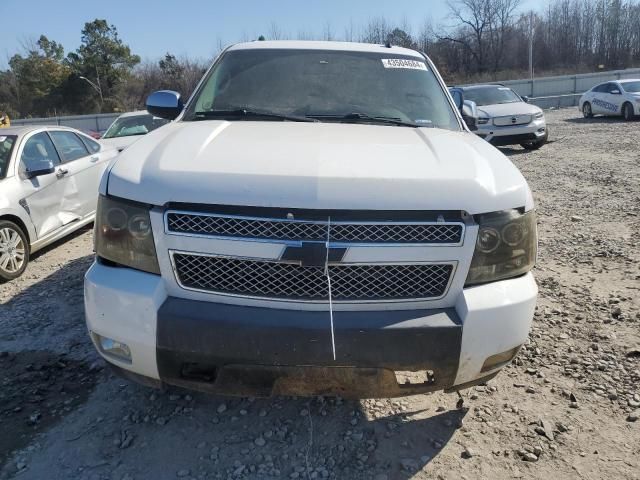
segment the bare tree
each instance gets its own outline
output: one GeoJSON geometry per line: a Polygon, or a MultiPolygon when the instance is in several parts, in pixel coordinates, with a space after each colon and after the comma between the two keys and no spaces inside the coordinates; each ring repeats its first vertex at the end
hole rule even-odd
{"type": "Polygon", "coordinates": [[[354,42],[356,38],[355,29],[354,25],[353,18],[350,18],[349,23],[345,28],[344,39],[345,41],[350,42],[354,42]]]}
{"type": "Polygon", "coordinates": [[[274,21],[273,20],[270,24],[268,32],[268,38],[271,40],[280,40],[285,39],[285,35],[284,33],[278,24],[274,21]]]}
{"type": "Polygon", "coordinates": [[[323,34],[323,40],[327,41],[331,41],[335,40],[335,36],[333,28],[331,22],[327,20],[324,25],[323,34]]]}

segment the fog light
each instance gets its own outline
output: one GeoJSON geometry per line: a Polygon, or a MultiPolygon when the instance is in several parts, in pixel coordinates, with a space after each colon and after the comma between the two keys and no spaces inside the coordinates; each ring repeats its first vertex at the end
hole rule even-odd
{"type": "Polygon", "coordinates": [[[131,364],[132,362],[130,348],[126,344],[107,337],[102,336],[93,332],[91,332],[100,351],[105,355],[113,358],[117,360],[131,364]]]}
{"type": "Polygon", "coordinates": [[[482,367],[481,372],[485,372],[499,368],[503,367],[515,358],[521,347],[521,344],[519,346],[504,352],[488,357],[485,361],[482,367]]]}

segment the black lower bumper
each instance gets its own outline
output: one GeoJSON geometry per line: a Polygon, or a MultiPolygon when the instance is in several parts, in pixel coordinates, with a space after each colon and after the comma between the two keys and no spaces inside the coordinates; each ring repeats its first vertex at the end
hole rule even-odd
{"type": "Polygon", "coordinates": [[[495,146],[501,146],[533,142],[541,140],[544,138],[544,134],[539,136],[534,133],[526,133],[528,134],[506,135],[498,136],[494,136],[490,141],[491,144],[495,146]]]}
{"type": "Polygon", "coordinates": [[[352,397],[397,396],[444,389],[453,386],[458,367],[462,333],[462,325],[453,309],[438,310],[334,312],[335,361],[333,355],[329,312],[325,311],[307,311],[248,307],[168,298],[158,312],[157,339],[157,360],[160,377],[164,383],[215,393],[260,396],[276,394],[307,395],[334,394],[352,397]],[[407,381],[397,382],[396,372],[417,372],[406,376],[407,381]]]}

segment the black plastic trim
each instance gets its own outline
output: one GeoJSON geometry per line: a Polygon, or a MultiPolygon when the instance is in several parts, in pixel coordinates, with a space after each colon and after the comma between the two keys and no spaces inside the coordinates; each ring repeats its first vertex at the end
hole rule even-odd
{"type": "Polygon", "coordinates": [[[255,395],[262,395],[274,385],[278,375],[290,367],[308,368],[345,367],[361,370],[415,371],[432,370],[435,382],[426,386],[430,392],[452,386],[457,373],[462,337],[462,325],[454,309],[391,311],[334,311],[336,361],[333,360],[329,311],[304,311],[240,306],[197,301],[169,297],[158,311],[157,340],[157,362],[161,380],[166,383],[217,393],[252,393],[252,385],[222,386],[217,381],[207,382],[183,378],[185,365],[220,374],[227,368],[243,366],[249,371],[268,368],[272,377],[265,386],[263,377],[257,383],[255,395]]]}
{"type": "Polygon", "coordinates": [[[463,221],[463,213],[458,210],[427,211],[423,210],[376,210],[328,209],[310,209],[230,205],[210,205],[174,202],[170,202],[164,205],[164,210],[177,210],[198,213],[211,213],[244,216],[250,217],[288,220],[292,214],[296,220],[315,220],[326,221],[329,216],[332,221],[431,221],[436,222],[440,216],[446,221],[463,221]]]}

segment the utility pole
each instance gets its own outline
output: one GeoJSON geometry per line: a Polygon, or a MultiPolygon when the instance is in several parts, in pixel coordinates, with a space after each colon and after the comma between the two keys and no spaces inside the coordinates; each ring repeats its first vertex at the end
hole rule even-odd
{"type": "Polygon", "coordinates": [[[534,76],[533,55],[534,28],[534,13],[532,9],[529,15],[529,68],[530,78],[533,83],[534,76]]]}

